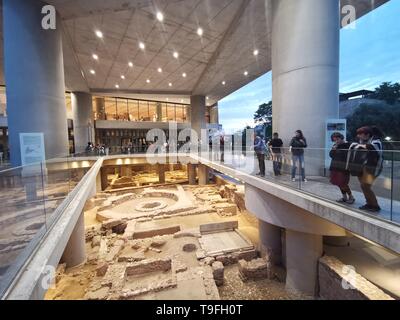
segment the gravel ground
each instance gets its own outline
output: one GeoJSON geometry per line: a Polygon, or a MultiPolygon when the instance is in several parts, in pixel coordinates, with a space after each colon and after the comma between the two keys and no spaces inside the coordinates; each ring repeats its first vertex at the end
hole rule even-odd
{"type": "Polygon", "coordinates": [[[274,280],[265,279],[256,281],[249,281],[243,282],[239,276],[238,265],[225,266],[225,281],[223,286],[219,287],[220,296],[222,300],[297,300],[305,300],[311,298],[290,292],[285,290],[285,284],[274,280]]]}

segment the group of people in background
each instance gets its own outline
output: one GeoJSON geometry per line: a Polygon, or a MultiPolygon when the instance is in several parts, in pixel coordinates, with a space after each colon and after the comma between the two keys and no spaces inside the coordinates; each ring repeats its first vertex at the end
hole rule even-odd
{"type": "Polygon", "coordinates": [[[99,144],[95,145],[91,142],[88,142],[88,143],[85,149],[85,153],[88,154],[96,154],[102,156],[108,155],[109,153],[109,148],[107,147],[103,144],[99,144]]]}
{"type": "MultiPolygon", "coordinates": [[[[379,212],[381,209],[375,194],[372,189],[372,185],[381,172],[383,167],[383,153],[382,134],[378,128],[365,126],[357,130],[357,141],[352,143],[347,142],[344,136],[338,132],[333,133],[331,137],[333,144],[332,148],[329,153],[331,160],[330,169],[330,183],[338,187],[342,196],[337,201],[344,204],[354,204],[355,200],[349,185],[351,176],[357,176],[366,202],[360,209],[372,212],[379,212]]],[[[263,136],[259,134],[255,137],[254,144],[254,148],[259,164],[259,176],[265,177],[265,156],[268,151],[272,158],[274,175],[279,177],[282,173],[283,157],[283,142],[278,133],[274,133],[271,140],[266,143],[263,136]]],[[[289,144],[289,151],[292,157],[291,174],[291,180],[295,183],[297,170],[299,168],[301,181],[307,182],[305,168],[305,164],[304,151],[307,146],[307,141],[301,130],[296,130],[289,144]]]]}

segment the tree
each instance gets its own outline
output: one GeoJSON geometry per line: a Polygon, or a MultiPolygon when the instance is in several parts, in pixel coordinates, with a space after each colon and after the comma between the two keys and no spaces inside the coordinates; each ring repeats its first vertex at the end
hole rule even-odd
{"type": "Polygon", "coordinates": [[[259,125],[263,125],[264,127],[264,131],[265,137],[271,137],[272,135],[272,101],[267,102],[269,103],[264,103],[259,106],[255,114],[254,115],[254,122],[259,125]]]}
{"type": "Polygon", "coordinates": [[[352,115],[347,118],[347,122],[348,136],[349,140],[355,140],[356,136],[356,130],[361,127],[366,126],[377,126],[382,131],[385,136],[390,136],[394,140],[400,140],[400,106],[394,106],[383,103],[369,104],[361,104],[352,115]]]}
{"type": "Polygon", "coordinates": [[[375,89],[374,93],[371,94],[371,98],[372,98],[384,101],[392,106],[400,101],[400,83],[396,83],[392,84],[391,82],[385,82],[375,89]]]}

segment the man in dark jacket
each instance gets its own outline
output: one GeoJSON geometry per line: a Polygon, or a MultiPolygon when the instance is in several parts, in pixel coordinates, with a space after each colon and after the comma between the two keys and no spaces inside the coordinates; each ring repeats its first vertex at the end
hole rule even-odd
{"type": "Polygon", "coordinates": [[[281,175],[282,161],[282,151],[281,149],[283,145],[283,142],[279,137],[278,133],[274,133],[272,138],[268,143],[273,160],[273,168],[275,176],[277,176],[281,175]]]}
{"type": "Polygon", "coordinates": [[[380,135],[378,130],[376,128],[374,133],[374,129],[370,127],[362,127],[357,130],[357,135],[359,142],[356,146],[360,151],[357,152],[363,152],[365,156],[365,160],[362,166],[362,170],[358,177],[362,191],[366,200],[366,204],[360,207],[361,210],[366,210],[372,212],[378,212],[381,210],[376,197],[372,189],[372,185],[381,172],[383,163],[383,148],[380,135]]]}
{"type": "Polygon", "coordinates": [[[295,135],[292,139],[290,143],[290,149],[292,153],[292,181],[296,181],[296,179],[297,162],[299,163],[300,171],[301,171],[302,181],[305,182],[307,181],[305,175],[304,151],[305,150],[303,149],[307,147],[307,142],[301,130],[296,130],[295,135]]]}

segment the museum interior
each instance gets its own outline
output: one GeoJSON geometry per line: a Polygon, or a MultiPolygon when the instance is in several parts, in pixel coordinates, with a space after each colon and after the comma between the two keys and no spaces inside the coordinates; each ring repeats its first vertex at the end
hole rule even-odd
{"type": "Polygon", "coordinates": [[[326,172],[326,121],[333,118],[339,125],[339,39],[344,6],[353,5],[359,19],[386,5],[389,0],[258,0],[96,1],[74,0],[3,0],[1,5],[0,112],[0,299],[9,300],[377,300],[400,300],[400,179],[394,159],[385,161],[382,175],[375,181],[376,193],[383,209],[378,215],[358,210],[363,200],[361,187],[353,181],[355,204],[337,203],[338,190],[330,184],[326,172]],[[274,176],[274,158],[264,155],[266,175],[258,175],[261,166],[254,153],[253,134],[234,136],[224,132],[220,119],[220,101],[271,70],[273,75],[272,86],[274,106],[272,118],[274,129],[287,141],[295,128],[302,127],[310,141],[306,156],[308,178],[291,179],[290,149],[283,149],[282,176],[274,176]],[[159,129],[165,141],[162,154],[148,152],[158,140],[148,133],[159,129]],[[197,150],[178,152],[185,144],[195,145],[197,150]],[[303,114],[292,112],[300,100],[303,114]],[[189,131],[188,139],[173,140],[189,131]],[[251,146],[242,147],[249,138],[251,146]]]}

